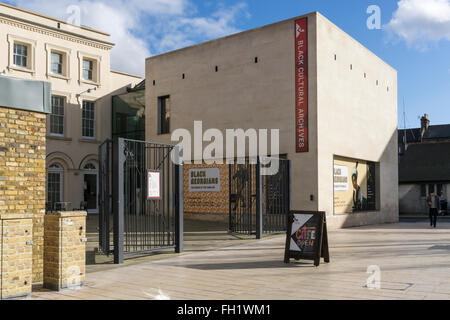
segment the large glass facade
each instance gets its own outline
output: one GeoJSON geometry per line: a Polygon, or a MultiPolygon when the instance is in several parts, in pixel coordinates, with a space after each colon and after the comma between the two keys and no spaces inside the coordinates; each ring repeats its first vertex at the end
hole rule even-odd
{"type": "Polygon", "coordinates": [[[141,89],[138,90],[134,90],[128,93],[122,95],[114,96],[112,100],[113,103],[112,108],[112,132],[113,138],[117,137],[138,140],[145,140],[145,90],[141,89]]]}

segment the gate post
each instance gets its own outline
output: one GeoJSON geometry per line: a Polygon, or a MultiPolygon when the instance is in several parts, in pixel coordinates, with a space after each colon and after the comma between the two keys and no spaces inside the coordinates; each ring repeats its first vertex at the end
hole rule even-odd
{"type": "Polygon", "coordinates": [[[114,138],[113,155],[113,193],[114,227],[114,264],[122,264],[124,261],[124,165],[125,161],[124,144],[124,139],[120,138],[114,138]]]}
{"type": "Polygon", "coordinates": [[[174,160],[175,178],[175,236],[175,253],[183,253],[184,233],[184,201],[183,197],[184,189],[184,179],[183,164],[180,155],[182,151],[181,147],[176,146],[173,151],[175,154],[174,160]]]}
{"type": "Polygon", "coordinates": [[[261,165],[259,156],[257,157],[256,172],[256,239],[262,239],[264,230],[263,229],[263,208],[262,202],[263,194],[262,196],[263,187],[261,173],[261,165]]]}

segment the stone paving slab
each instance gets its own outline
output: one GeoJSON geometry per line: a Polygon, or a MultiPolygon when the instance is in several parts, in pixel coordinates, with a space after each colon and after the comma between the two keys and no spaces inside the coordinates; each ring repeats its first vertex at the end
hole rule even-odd
{"type": "Polygon", "coordinates": [[[287,265],[283,263],[285,237],[280,236],[256,242],[241,243],[237,245],[205,251],[198,251],[165,259],[148,261],[87,274],[86,286],[79,290],[66,290],[59,293],[42,290],[33,293],[32,299],[77,299],[84,300],[159,299],[164,298],[194,300],[239,300],[243,299],[262,300],[266,299],[285,300],[318,299],[418,299],[450,299],[450,223],[441,223],[437,229],[432,229],[423,221],[338,230],[329,232],[331,264],[322,264],[317,268],[309,261],[292,262],[287,265]],[[367,289],[368,266],[378,266],[381,271],[381,289],[367,289]]]}

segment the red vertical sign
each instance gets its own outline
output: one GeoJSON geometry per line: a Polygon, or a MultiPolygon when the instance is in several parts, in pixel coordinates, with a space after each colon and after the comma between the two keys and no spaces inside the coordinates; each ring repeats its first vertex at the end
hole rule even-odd
{"type": "Polygon", "coordinates": [[[309,152],[308,143],[308,47],[307,24],[307,18],[303,18],[295,21],[295,59],[296,103],[296,153],[309,152]]]}

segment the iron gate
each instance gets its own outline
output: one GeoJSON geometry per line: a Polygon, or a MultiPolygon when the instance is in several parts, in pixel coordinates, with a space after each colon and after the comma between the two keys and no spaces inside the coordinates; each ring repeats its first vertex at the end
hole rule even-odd
{"type": "Polygon", "coordinates": [[[101,248],[105,252],[109,252],[110,222],[108,206],[113,209],[114,263],[123,263],[124,256],[148,253],[165,249],[174,248],[177,253],[181,252],[183,240],[182,165],[172,161],[172,152],[175,156],[179,155],[179,150],[176,146],[118,138],[113,144],[105,142],[100,148],[100,169],[102,182],[100,191],[101,195],[99,239],[101,248]],[[107,202],[109,189],[108,183],[112,183],[112,192],[111,201],[107,202]],[[103,161],[106,157],[102,153],[111,155],[112,161],[103,161]],[[112,171],[107,166],[111,165],[112,171]]]}
{"type": "Polygon", "coordinates": [[[287,231],[287,225],[290,206],[290,160],[275,158],[264,158],[263,165],[260,158],[251,160],[247,158],[241,163],[229,164],[229,230],[233,233],[249,235],[255,235],[259,239],[264,235],[283,232],[287,231]],[[278,161],[278,170],[271,172],[266,167],[271,165],[272,160],[278,161]]]}
{"type": "Polygon", "coordinates": [[[271,234],[285,232],[287,229],[288,218],[290,210],[290,161],[285,159],[268,158],[264,160],[278,160],[278,171],[274,174],[261,175],[262,183],[263,203],[262,208],[263,232],[266,234],[271,234]]]}
{"type": "Polygon", "coordinates": [[[229,230],[233,233],[245,234],[250,235],[256,233],[256,222],[254,218],[256,202],[256,183],[255,179],[256,175],[256,167],[248,158],[241,164],[236,163],[229,165],[229,193],[230,197],[229,204],[229,230]]]}
{"type": "Polygon", "coordinates": [[[108,256],[111,252],[110,242],[111,232],[111,218],[112,214],[111,210],[112,192],[112,140],[106,140],[99,148],[99,225],[99,248],[108,256]]]}

